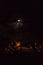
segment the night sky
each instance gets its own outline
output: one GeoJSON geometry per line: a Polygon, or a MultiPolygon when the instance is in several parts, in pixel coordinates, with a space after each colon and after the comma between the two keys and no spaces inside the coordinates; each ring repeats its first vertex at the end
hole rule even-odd
{"type": "Polygon", "coordinates": [[[0,33],[1,39],[0,40],[3,39],[10,39],[10,40],[14,38],[16,38],[22,40],[30,40],[30,41],[34,40],[38,40],[42,41],[43,39],[43,1],[41,0],[39,1],[37,0],[33,1],[35,0],[30,1],[32,0],[26,1],[19,0],[19,1],[14,0],[16,1],[12,0],[13,1],[9,0],[4,1],[6,0],[2,1],[4,0],[0,0],[0,33]],[[18,18],[22,18],[24,22],[23,28],[19,31],[15,31],[12,26],[8,26],[7,23],[13,22],[17,20],[18,18]],[[19,38],[15,37],[18,36],[19,38]],[[21,37],[19,37],[19,36],[20,36],[21,37]]]}
{"type": "MultiPolygon", "coordinates": [[[[27,65],[27,64],[32,65],[42,65],[43,63],[43,48],[41,49],[42,51],[41,53],[40,48],[38,49],[37,50],[39,50],[39,52],[37,52],[36,53],[36,48],[34,48],[34,44],[36,40],[38,43],[42,43],[43,45],[42,41],[43,43],[43,0],[38,0],[40,1],[36,0],[27,0],[29,1],[25,0],[0,0],[0,49],[1,47],[0,52],[0,63],[2,60],[3,65],[4,63],[9,64],[11,65],[12,64],[13,65],[13,63],[17,64],[21,64],[20,65],[24,63],[24,65],[26,64],[27,65]],[[25,45],[27,45],[25,43],[29,44],[28,45],[32,43],[33,49],[32,55],[29,51],[28,54],[26,51],[25,53],[20,51],[20,52],[15,50],[15,49],[14,47],[14,51],[12,51],[12,48],[11,51],[14,52],[15,55],[5,55],[4,57],[3,53],[3,51],[4,53],[3,48],[6,49],[4,48],[8,47],[9,43],[11,43],[13,41],[15,40],[19,41],[25,45]],[[23,26],[20,28],[16,29],[14,28],[14,24],[12,26],[12,23],[15,23],[19,18],[21,18],[23,23],[23,26]],[[34,52],[35,50],[35,54],[34,52]],[[21,56],[20,54],[21,52],[21,56]],[[26,57],[25,55],[26,53],[26,57]]],[[[1,62],[0,64],[1,65],[1,62]]]]}

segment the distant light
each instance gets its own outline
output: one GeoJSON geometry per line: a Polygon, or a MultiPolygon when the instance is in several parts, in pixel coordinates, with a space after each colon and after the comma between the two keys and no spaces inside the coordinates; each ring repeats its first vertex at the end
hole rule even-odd
{"type": "Polygon", "coordinates": [[[20,42],[16,42],[16,47],[20,47],[21,45],[21,43],[20,42]]]}
{"type": "Polygon", "coordinates": [[[20,28],[23,26],[23,23],[22,19],[18,19],[15,23],[15,29],[19,29],[20,28]]]}
{"type": "Polygon", "coordinates": [[[17,30],[23,27],[24,23],[23,25],[23,20],[21,18],[17,19],[14,23],[13,21],[10,25],[12,25],[12,27],[16,30],[17,30]]]}
{"type": "Polygon", "coordinates": [[[22,21],[20,20],[19,18],[18,22],[22,21]]]}

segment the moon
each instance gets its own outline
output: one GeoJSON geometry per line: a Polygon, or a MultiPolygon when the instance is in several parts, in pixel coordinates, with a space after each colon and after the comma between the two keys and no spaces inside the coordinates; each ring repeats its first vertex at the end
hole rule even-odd
{"type": "Polygon", "coordinates": [[[22,28],[24,24],[23,25],[23,20],[20,18],[18,19],[17,20],[10,23],[8,23],[8,25],[14,27],[12,28],[16,30],[22,28]]]}
{"type": "Polygon", "coordinates": [[[17,20],[17,21],[13,23],[13,25],[14,29],[18,29],[22,27],[23,25],[23,21],[20,19],[17,20]]]}

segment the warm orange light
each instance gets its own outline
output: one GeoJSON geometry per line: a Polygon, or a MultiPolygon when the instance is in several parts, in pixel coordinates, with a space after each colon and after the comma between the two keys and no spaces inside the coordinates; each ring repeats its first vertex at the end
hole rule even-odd
{"type": "Polygon", "coordinates": [[[20,42],[16,42],[16,47],[20,47],[21,45],[21,43],[20,42]]]}

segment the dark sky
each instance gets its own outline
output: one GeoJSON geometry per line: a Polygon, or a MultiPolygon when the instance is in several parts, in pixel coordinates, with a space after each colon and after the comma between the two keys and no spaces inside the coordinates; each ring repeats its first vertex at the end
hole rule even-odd
{"type": "Polygon", "coordinates": [[[23,1],[21,0],[17,1],[15,0],[16,1],[12,0],[7,1],[9,0],[5,1],[6,0],[3,1],[1,0],[0,4],[1,2],[0,6],[1,10],[1,12],[0,14],[3,15],[12,15],[13,16],[15,14],[24,14],[22,13],[26,14],[26,12],[28,12],[31,8],[31,1],[27,2],[29,1],[23,1]],[[29,8],[29,9],[28,10],[28,8],[29,8]],[[8,14],[8,12],[9,12],[9,13],[8,14]]]}
{"type": "MultiPolygon", "coordinates": [[[[0,0],[0,22],[1,20],[6,19],[6,21],[11,21],[12,20],[12,21],[15,20],[16,18],[20,17],[24,19],[26,26],[23,27],[25,28],[25,33],[27,33],[28,32],[29,34],[25,35],[28,36],[30,39],[39,39],[39,40],[43,40],[42,38],[43,38],[43,23],[42,22],[43,22],[43,16],[42,16],[43,15],[43,1],[41,0],[39,1],[38,0],[32,0],[32,1],[31,0],[28,0],[28,1],[26,0],[26,1],[18,0],[17,2],[16,0],[0,0]],[[26,32],[26,31],[28,31],[26,32]],[[1,19],[2,18],[2,19],[1,19]]],[[[10,28],[10,32],[9,33],[10,35],[12,35],[10,34],[11,33],[11,28],[10,28]]],[[[4,23],[3,26],[5,25],[6,26],[4,23]]],[[[1,25],[2,23],[0,24],[1,25]]],[[[8,28],[6,29],[7,30],[8,28]]],[[[5,34],[5,33],[2,33],[5,34]]],[[[9,34],[7,33],[7,34],[9,34]]],[[[3,21],[2,21],[3,22],[3,21]]],[[[2,27],[3,28],[3,27],[2,27]]],[[[5,27],[6,28],[6,27],[5,27]]],[[[2,31],[2,30],[1,30],[2,31]]],[[[3,36],[3,35],[2,36],[3,36]]]]}

